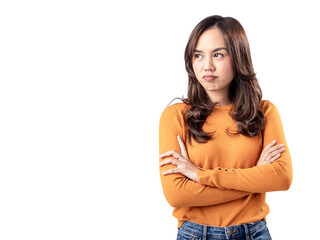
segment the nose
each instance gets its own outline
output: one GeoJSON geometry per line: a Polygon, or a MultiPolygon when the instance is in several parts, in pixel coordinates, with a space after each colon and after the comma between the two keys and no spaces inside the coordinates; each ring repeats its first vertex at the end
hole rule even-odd
{"type": "Polygon", "coordinates": [[[207,58],[205,62],[204,69],[206,72],[212,71],[216,70],[215,69],[212,58],[207,58]]]}

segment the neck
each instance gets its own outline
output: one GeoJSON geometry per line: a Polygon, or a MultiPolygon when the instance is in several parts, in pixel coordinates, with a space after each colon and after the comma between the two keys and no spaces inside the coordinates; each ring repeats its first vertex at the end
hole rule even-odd
{"type": "Polygon", "coordinates": [[[229,94],[225,94],[219,93],[221,94],[214,92],[208,92],[209,97],[212,102],[214,102],[218,103],[222,106],[231,104],[232,103],[228,95],[229,94]]]}

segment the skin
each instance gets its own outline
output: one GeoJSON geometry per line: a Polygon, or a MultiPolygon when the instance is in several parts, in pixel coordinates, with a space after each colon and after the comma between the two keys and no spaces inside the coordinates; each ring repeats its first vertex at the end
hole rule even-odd
{"type": "MultiPolygon", "coordinates": [[[[194,52],[193,61],[193,69],[197,79],[206,91],[212,102],[217,102],[221,105],[227,105],[231,104],[228,92],[231,83],[235,75],[232,64],[231,57],[229,53],[221,31],[216,26],[203,32],[199,38],[194,52]]],[[[158,157],[167,158],[159,163],[159,167],[169,164],[177,165],[177,168],[173,168],[161,173],[164,175],[179,173],[194,181],[199,182],[197,171],[199,170],[197,166],[195,166],[189,158],[186,149],[185,144],[181,138],[177,135],[177,141],[179,142],[181,153],[173,150],[162,154],[158,157]]],[[[276,141],[273,141],[265,147],[262,152],[256,166],[260,166],[270,164],[279,158],[281,154],[285,149],[282,144],[276,145],[276,141]]]]}
{"type": "Polygon", "coordinates": [[[210,98],[212,102],[217,102],[223,105],[227,105],[231,103],[228,94],[228,90],[233,79],[235,75],[232,63],[231,57],[228,50],[222,33],[220,29],[215,27],[209,29],[202,33],[198,40],[197,44],[195,48],[193,59],[193,69],[197,79],[206,91],[210,98]],[[213,76],[217,77],[214,80],[206,78],[206,76],[213,76]]]}

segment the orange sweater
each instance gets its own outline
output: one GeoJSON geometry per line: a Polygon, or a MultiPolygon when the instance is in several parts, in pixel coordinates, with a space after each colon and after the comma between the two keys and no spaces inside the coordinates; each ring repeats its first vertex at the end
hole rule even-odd
{"type": "MultiPolygon", "coordinates": [[[[266,122],[264,129],[260,134],[254,137],[249,137],[238,134],[234,136],[227,135],[225,131],[227,128],[235,130],[236,124],[229,114],[231,106],[215,106],[213,111],[208,117],[202,128],[208,132],[216,131],[213,139],[204,144],[200,144],[192,140],[192,145],[187,144],[187,126],[183,118],[183,114],[188,106],[183,103],[175,104],[167,107],[163,112],[160,119],[159,138],[160,154],[170,150],[181,152],[177,138],[178,134],[184,140],[190,160],[197,166],[202,169],[197,172],[200,183],[195,182],[180,174],[173,174],[164,176],[160,173],[164,194],[168,202],[174,209],[173,214],[179,221],[178,228],[186,220],[206,225],[217,226],[228,226],[257,221],[265,218],[270,209],[265,201],[266,192],[273,191],[288,190],[292,181],[292,164],[279,113],[276,107],[269,101],[261,101],[261,105],[264,111],[266,122]],[[279,144],[284,143],[285,150],[277,160],[271,164],[257,167],[255,166],[264,147],[274,140],[279,144]]],[[[169,164],[160,168],[160,172],[177,166],[169,164]]]]}

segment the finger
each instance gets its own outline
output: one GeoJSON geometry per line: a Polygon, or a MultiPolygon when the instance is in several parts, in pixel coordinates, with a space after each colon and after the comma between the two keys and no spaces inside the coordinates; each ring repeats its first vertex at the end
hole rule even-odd
{"type": "Polygon", "coordinates": [[[175,158],[170,158],[166,159],[160,162],[159,165],[159,166],[163,166],[169,164],[178,165],[178,160],[175,158]]]}
{"type": "Polygon", "coordinates": [[[266,146],[261,153],[261,157],[265,159],[267,154],[269,153],[269,149],[275,144],[276,144],[276,141],[275,140],[273,141],[266,146]]]}
{"type": "Polygon", "coordinates": [[[270,155],[273,156],[277,154],[278,153],[280,153],[284,151],[285,149],[283,146],[283,144],[279,145],[278,145],[274,147],[269,149],[266,155],[270,155]]]}
{"type": "Polygon", "coordinates": [[[268,149],[269,152],[275,151],[284,147],[284,144],[280,144],[275,146],[274,146],[268,149]]]}
{"type": "Polygon", "coordinates": [[[279,144],[281,145],[274,146],[270,148],[265,152],[263,156],[265,159],[269,159],[278,153],[282,152],[280,150],[283,148],[283,144],[279,144]]]}
{"type": "Polygon", "coordinates": [[[266,149],[266,150],[270,148],[276,144],[276,140],[274,140],[268,144],[264,149],[266,149]]]}
{"type": "Polygon", "coordinates": [[[278,153],[284,152],[281,150],[282,151],[278,151],[283,148],[284,144],[279,144],[279,145],[268,147],[269,148],[265,150],[261,155],[265,160],[266,158],[266,161],[278,153]]]}
{"type": "Polygon", "coordinates": [[[273,146],[274,146],[275,143],[276,145],[276,140],[274,140],[266,146],[263,150],[261,154],[261,155],[265,155],[265,154],[268,150],[269,149],[273,146]]]}
{"type": "Polygon", "coordinates": [[[280,158],[281,154],[279,153],[277,154],[272,158],[268,161],[268,163],[272,163],[273,162],[279,158],[280,158]]]}
{"type": "Polygon", "coordinates": [[[178,134],[177,138],[180,146],[182,158],[183,157],[188,159],[188,156],[186,148],[184,143],[180,136],[178,134]]]}
{"type": "Polygon", "coordinates": [[[169,174],[180,173],[181,169],[177,168],[173,168],[168,170],[167,170],[161,173],[164,175],[164,176],[169,174]]]}
{"type": "Polygon", "coordinates": [[[266,158],[269,162],[270,160],[271,159],[275,156],[279,154],[280,154],[285,151],[285,148],[283,147],[279,148],[281,149],[277,148],[279,149],[273,151],[269,153],[266,157],[266,158]]]}
{"type": "Polygon", "coordinates": [[[181,154],[174,150],[170,151],[164,153],[159,156],[160,158],[169,157],[167,156],[172,156],[176,158],[178,158],[182,155],[181,154]]]}

